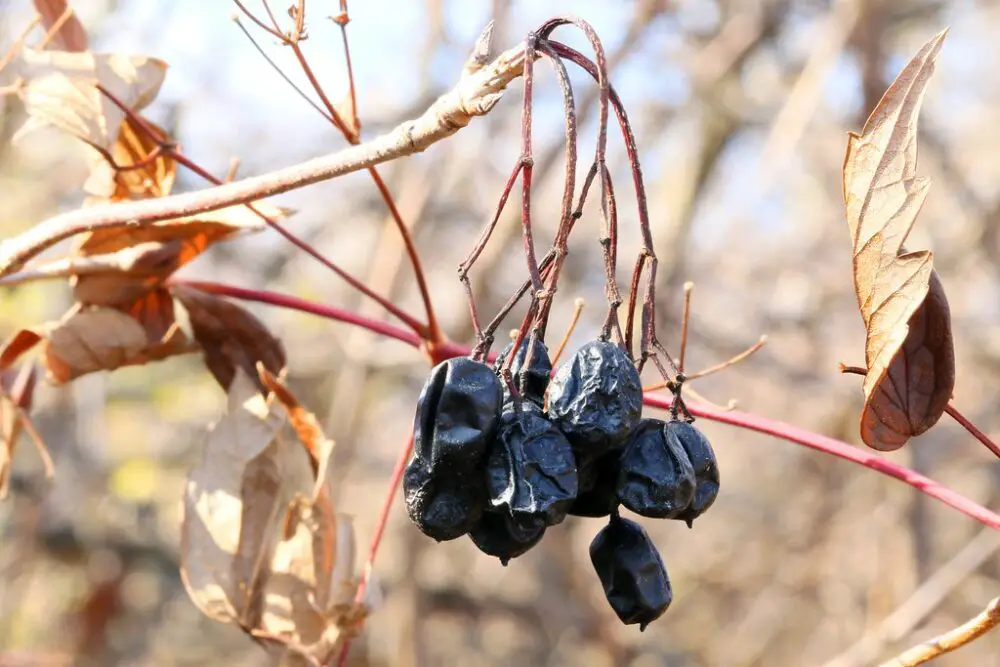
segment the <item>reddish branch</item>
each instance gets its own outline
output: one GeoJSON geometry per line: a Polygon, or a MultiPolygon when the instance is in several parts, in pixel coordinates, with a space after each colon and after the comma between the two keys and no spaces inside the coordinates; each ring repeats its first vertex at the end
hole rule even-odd
{"type": "MultiPolygon", "coordinates": [[[[686,406],[692,414],[705,419],[763,433],[847,460],[901,481],[993,529],[1000,531],[1000,516],[945,486],[902,465],[844,442],[779,421],[743,412],[718,410],[696,403],[686,402],[686,406]]],[[[404,329],[359,315],[284,295],[241,288],[215,283],[183,282],[189,285],[221,295],[261,302],[310,313],[355,325],[417,347],[421,345],[419,338],[404,329]]],[[[438,354],[434,364],[450,357],[467,355],[471,348],[451,343],[436,350],[438,354]]],[[[650,407],[669,409],[672,403],[670,396],[648,393],[644,397],[644,403],[650,407]]]]}

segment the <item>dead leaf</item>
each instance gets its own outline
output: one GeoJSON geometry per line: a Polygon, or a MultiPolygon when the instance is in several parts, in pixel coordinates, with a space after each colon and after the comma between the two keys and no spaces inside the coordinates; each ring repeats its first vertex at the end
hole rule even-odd
{"type": "Polygon", "coordinates": [[[21,75],[28,83],[19,91],[29,118],[11,140],[16,143],[33,130],[50,125],[72,134],[99,151],[109,153],[126,114],[95,87],[100,84],[124,104],[137,111],[149,104],[156,96],[164,79],[167,66],[164,61],[150,57],[115,54],[96,54],[89,52],[42,51],[26,48],[21,52],[21,75]]]}
{"type": "Polygon", "coordinates": [[[0,352],[0,371],[8,369],[24,354],[30,350],[43,339],[41,335],[35,331],[28,329],[23,329],[16,332],[4,345],[0,352]]]}
{"type": "Polygon", "coordinates": [[[97,155],[91,165],[91,173],[84,187],[86,191],[113,201],[121,201],[165,196],[169,194],[175,181],[176,161],[170,154],[161,151],[161,145],[170,141],[166,131],[150,121],[142,119],[153,135],[142,129],[130,117],[125,117],[120,126],[115,140],[111,146],[110,153],[114,163],[110,163],[101,155],[97,155]]]}
{"type": "Polygon", "coordinates": [[[29,364],[16,371],[10,367],[0,371],[0,498],[6,498],[9,491],[10,469],[15,450],[23,424],[22,413],[30,410],[37,378],[34,365],[29,364]]]}
{"type": "Polygon", "coordinates": [[[317,499],[321,491],[320,483],[326,478],[326,468],[335,444],[326,437],[316,417],[303,406],[283,382],[258,363],[257,371],[262,384],[273,393],[286,412],[290,422],[301,442],[309,455],[313,471],[318,483],[312,494],[313,502],[317,499]]]}
{"type": "Polygon", "coordinates": [[[150,339],[143,325],[133,318],[119,311],[106,308],[72,310],[68,316],[59,321],[45,325],[36,331],[45,339],[43,352],[49,380],[56,384],[61,384],[88,373],[113,370],[123,366],[138,365],[192,351],[185,334],[176,327],[168,338],[161,340],[150,339]]]}
{"type": "Polygon", "coordinates": [[[955,383],[954,356],[947,299],[933,269],[931,251],[908,252],[902,247],[928,192],[929,180],[916,176],[917,146],[917,120],[924,92],[946,33],[942,32],[922,48],[896,79],[869,118],[861,134],[850,134],[844,169],[844,194],[854,251],[854,278],[859,307],[867,329],[866,354],[867,372],[863,387],[866,400],[861,420],[861,437],[872,449],[891,450],[901,447],[910,437],[921,434],[937,423],[949,400],[955,383]]]}
{"type": "Polygon", "coordinates": [[[255,579],[255,563],[265,563],[275,537],[277,492],[280,482],[277,455],[277,435],[285,419],[269,406],[249,376],[237,368],[229,390],[227,414],[211,428],[200,465],[191,471],[186,489],[182,530],[182,578],[190,597],[207,616],[223,622],[240,622],[246,618],[255,579]],[[244,495],[253,498],[245,507],[244,495]],[[235,564],[239,553],[242,563],[235,564]]]}
{"type": "Polygon", "coordinates": [[[280,374],[286,365],[286,357],[282,343],[270,333],[261,321],[243,308],[227,300],[188,286],[174,285],[169,289],[186,309],[194,337],[203,349],[206,365],[223,388],[228,389],[237,369],[256,379],[256,366],[258,362],[274,374],[280,374]]]}
{"type": "MultiPolygon", "coordinates": [[[[59,30],[52,38],[51,42],[65,51],[86,51],[88,47],[87,34],[74,13],[65,20],[59,30]]],[[[47,31],[68,11],[67,0],[34,0],[34,5],[42,21],[43,25],[47,31]]]]}
{"type": "MultiPolygon", "coordinates": [[[[352,603],[355,587],[353,528],[349,517],[336,514],[331,501],[329,465],[319,465],[326,477],[316,477],[307,461],[307,449],[281,437],[279,429],[285,418],[262,395],[242,368],[236,366],[230,387],[228,413],[212,430],[201,465],[191,473],[186,493],[182,543],[182,578],[193,601],[210,617],[237,625],[282,655],[295,654],[323,663],[339,649],[344,638],[372,607],[352,603]]],[[[298,401],[284,388],[285,398],[301,407],[298,401]]],[[[271,385],[280,381],[263,371],[271,385]]]]}
{"type": "MultiPolygon", "coordinates": [[[[83,304],[112,306],[130,310],[135,302],[160,285],[179,268],[196,258],[211,245],[243,233],[252,233],[263,230],[266,225],[251,211],[243,206],[234,206],[217,211],[184,218],[175,219],[133,229],[102,230],[89,233],[75,250],[79,256],[92,258],[94,263],[103,263],[107,271],[79,271],[71,282],[75,298],[83,304]]],[[[277,207],[257,204],[266,213],[280,219],[289,211],[277,207]]],[[[83,268],[87,262],[76,260],[83,268]]]]}

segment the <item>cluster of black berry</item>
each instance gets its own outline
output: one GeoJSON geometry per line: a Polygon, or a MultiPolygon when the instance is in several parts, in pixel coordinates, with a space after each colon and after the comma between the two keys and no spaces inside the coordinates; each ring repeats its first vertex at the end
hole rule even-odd
{"type": "Polygon", "coordinates": [[[611,518],[591,543],[590,554],[608,600],[623,623],[645,626],[663,613],[672,601],[671,587],[660,555],[642,526],[618,515],[619,504],[644,517],[685,520],[689,525],[714,502],[720,483],[714,452],[704,435],[690,423],[642,418],[642,389],[639,375],[630,357],[616,344],[599,340],[584,345],[554,374],[545,344],[538,340],[521,346],[511,365],[511,388],[498,374],[514,343],[502,352],[494,368],[466,357],[451,359],[434,367],[419,397],[414,427],[415,449],[404,475],[404,492],[408,515],[423,533],[441,542],[468,534],[479,549],[505,563],[537,545],[546,530],[570,515],[611,518]]]}

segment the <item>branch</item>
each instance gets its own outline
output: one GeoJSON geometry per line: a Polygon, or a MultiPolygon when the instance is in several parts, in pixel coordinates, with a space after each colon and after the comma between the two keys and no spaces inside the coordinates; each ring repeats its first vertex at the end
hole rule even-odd
{"type": "Polygon", "coordinates": [[[19,270],[26,261],[60,241],[78,234],[101,229],[141,226],[164,220],[216,210],[237,204],[243,204],[327,180],[422,151],[433,144],[454,134],[477,116],[485,115],[498,103],[505,87],[523,72],[525,50],[523,43],[503,53],[488,66],[462,78],[454,88],[443,95],[419,118],[402,123],[389,132],[368,142],[268,173],[208,189],[153,199],[88,208],[61,214],[40,223],[19,236],[0,243],[0,278],[19,270]]]}
{"type": "MultiPolygon", "coordinates": [[[[995,530],[1000,531],[1000,516],[970,499],[911,469],[847,443],[776,420],[734,410],[719,410],[703,404],[685,401],[685,407],[694,415],[708,420],[762,433],[832,455],[863,466],[899,480],[995,530]]],[[[394,325],[284,295],[263,291],[251,290],[215,283],[192,282],[184,283],[216,294],[257,301],[311,313],[355,325],[419,348],[422,344],[415,335],[394,325]]],[[[466,355],[472,350],[467,347],[451,342],[435,348],[434,363],[450,357],[466,355]]],[[[646,406],[670,410],[672,397],[645,392],[643,401],[646,406]]]]}
{"type": "Polygon", "coordinates": [[[893,659],[883,663],[879,667],[912,667],[923,664],[944,654],[956,650],[982,636],[1000,624],[1000,598],[994,598],[983,612],[964,624],[952,630],[908,650],[893,659]]]}

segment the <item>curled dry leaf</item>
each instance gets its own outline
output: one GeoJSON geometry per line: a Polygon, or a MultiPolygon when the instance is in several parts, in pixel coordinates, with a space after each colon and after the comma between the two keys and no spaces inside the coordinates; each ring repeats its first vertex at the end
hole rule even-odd
{"type": "MultiPolygon", "coordinates": [[[[162,60],[141,56],[114,54],[95,54],[90,52],[42,51],[26,48],[21,52],[20,75],[28,82],[19,92],[29,118],[11,140],[16,143],[33,130],[50,125],[72,134],[97,150],[99,154],[109,155],[125,116],[124,112],[96,88],[98,83],[125,104],[136,111],[148,105],[156,96],[164,79],[167,65],[162,60]]],[[[100,196],[108,193],[93,192],[100,196]]]]}
{"type": "MultiPolygon", "coordinates": [[[[62,50],[69,51],[85,51],[88,47],[87,35],[82,25],[74,14],[63,20],[61,27],[52,37],[51,43],[62,50]]],[[[66,0],[34,0],[34,5],[42,21],[42,25],[48,30],[56,24],[69,9],[66,0]]]]}
{"type": "Polygon", "coordinates": [[[288,389],[266,371],[261,372],[272,385],[281,387],[283,410],[264,397],[242,368],[236,367],[230,387],[227,414],[212,428],[201,465],[191,472],[185,496],[185,515],[182,530],[182,576],[191,599],[210,617],[239,626],[276,653],[323,664],[339,649],[346,631],[369,608],[352,604],[355,587],[353,530],[349,517],[337,514],[330,499],[328,455],[333,446],[316,450],[324,453],[319,466],[309,465],[309,449],[281,437],[280,429],[291,406],[304,410],[288,389]]]}
{"type": "MultiPolygon", "coordinates": [[[[259,232],[266,227],[259,217],[245,206],[235,206],[204,214],[165,221],[132,229],[101,230],[89,233],[76,248],[77,255],[91,259],[91,264],[103,266],[103,270],[70,270],[74,297],[83,304],[116,306],[130,311],[135,302],[160,285],[176,270],[194,259],[213,244],[241,234],[259,232]]],[[[290,213],[288,209],[257,203],[260,211],[278,221],[290,213]]],[[[77,257],[70,266],[87,267],[87,262],[77,257]]]]}
{"type": "Polygon", "coordinates": [[[183,331],[175,325],[162,339],[151,339],[143,325],[132,317],[116,310],[104,308],[73,309],[62,319],[31,330],[20,330],[0,352],[0,365],[11,363],[38,343],[43,342],[43,364],[47,371],[47,379],[55,384],[62,384],[80,376],[97,371],[113,370],[123,366],[138,365],[193,351],[183,331]]]}
{"type": "Polygon", "coordinates": [[[861,135],[851,133],[844,168],[844,193],[849,227],[852,235],[854,278],[858,303],[867,330],[866,351],[867,374],[863,386],[865,399],[860,432],[865,443],[880,451],[900,448],[910,437],[921,434],[936,423],[950,400],[955,380],[954,357],[949,310],[944,291],[932,267],[932,255],[928,250],[908,252],[902,247],[928,192],[929,180],[916,176],[917,148],[917,120],[924,92],[946,33],[942,32],[921,49],[892,84],[866,123],[861,135]]]}
{"type": "Polygon", "coordinates": [[[238,368],[250,378],[257,378],[256,366],[259,361],[271,373],[280,374],[286,365],[285,351],[281,341],[272,335],[261,321],[245,309],[227,300],[187,286],[173,285],[169,289],[185,308],[195,338],[202,348],[206,365],[223,388],[228,390],[238,368]]]}

